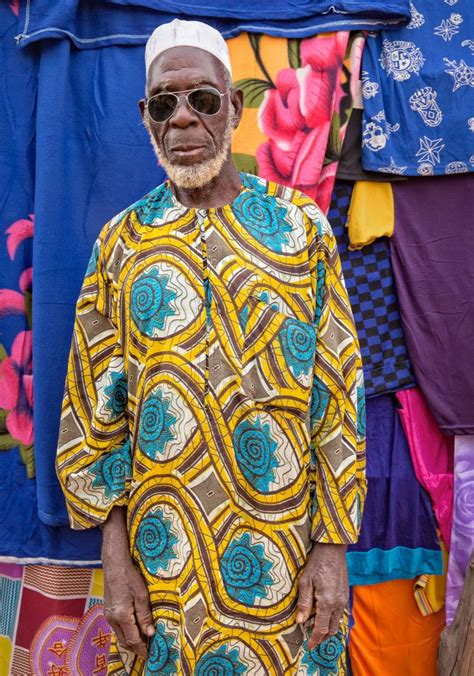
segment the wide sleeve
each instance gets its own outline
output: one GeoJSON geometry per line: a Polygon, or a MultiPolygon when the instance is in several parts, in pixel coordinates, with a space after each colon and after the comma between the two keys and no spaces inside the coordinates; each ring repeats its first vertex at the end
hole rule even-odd
{"type": "Polygon", "coordinates": [[[365,465],[365,402],[361,356],[353,316],[344,281],[335,237],[325,216],[318,210],[313,215],[310,233],[309,253],[314,293],[316,297],[315,323],[317,328],[316,352],[310,414],[310,430],[313,459],[312,472],[314,497],[312,521],[312,540],[321,543],[347,544],[357,542],[366,492],[365,465]]]}
{"type": "Polygon", "coordinates": [[[120,337],[116,319],[116,306],[110,279],[107,274],[106,239],[107,228],[104,228],[94,247],[77,305],[74,329],[68,365],[60,426],[56,469],[66,500],[71,528],[82,529],[102,524],[113,506],[124,505],[127,501],[131,480],[131,456],[127,415],[127,383],[120,337]]]}

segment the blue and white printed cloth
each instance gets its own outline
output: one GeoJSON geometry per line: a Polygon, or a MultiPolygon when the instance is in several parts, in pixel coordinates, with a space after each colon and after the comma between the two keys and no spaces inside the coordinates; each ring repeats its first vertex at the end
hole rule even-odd
{"type": "Polygon", "coordinates": [[[395,31],[382,31],[368,38],[363,57],[362,90],[364,102],[362,162],[364,169],[395,174],[422,176],[462,173],[474,170],[474,0],[411,0],[411,22],[405,27],[395,31]]]}

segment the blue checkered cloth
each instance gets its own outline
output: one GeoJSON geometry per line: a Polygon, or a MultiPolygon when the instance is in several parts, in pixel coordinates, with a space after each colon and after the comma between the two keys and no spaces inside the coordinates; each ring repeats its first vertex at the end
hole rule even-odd
{"type": "Polygon", "coordinates": [[[389,238],[382,238],[358,251],[350,251],[346,221],[352,193],[352,183],[336,182],[332,197],[328,218],[336,237],[345,280],[353,312],[362,354],[365,383],[366,396],[371,397],[415,386],[415,379],[408,355],[401,323],[390,258],[389,238]]]}

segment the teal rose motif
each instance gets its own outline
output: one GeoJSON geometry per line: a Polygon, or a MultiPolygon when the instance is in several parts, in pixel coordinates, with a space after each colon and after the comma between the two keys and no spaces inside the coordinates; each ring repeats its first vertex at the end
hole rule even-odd
{"type": "Polygon", "coordinates": [[[128,398],[128,389],[126,376],[124,372],[117,373],[111,373],[109,377],[109,384],[103,389],[107,399],[105,406],[111,413],[113,418],[118,418],[126,409],[128,398]]]}
{"type": "Polygon", "coordinates": [[[149,337],[154,337],[157,331],[164,329],[166,318],[176,313],[171,304],[178,294],[173,290],[168,288],[169,276],[164,274],[160,275],[158,268],[153,268],[141,276],[132,284],[130,313],[133,320],[140,332],[149,337]]]}
{"type": "Polygon", "coordinates": [[[239,661],[239,652],[237,648],[229,649],[225,644],[220,646],[217,650],[211,650],[205,653],[197,662],[194,673],[195,676],[239,676],[247,671],[246,666],[239,661]]]}
{"type": "Polygon", "coordinates": [[[136,544],[141,559],[144,565],[150,574],[155,575],[161,570],[167,570],[170,561],[177,558],[175,549],[178,539],[172,531],[172,520],[164,516],[161,509],[155,509],[143,518],[137,530],[137,540],[136,544]]]}
{"type": "Polygon", "coordinates": [[[153,460],[159,455],[164,453],[167,442],[175,438],[175,434],[171,430],[172,425],[176,422],[176,416],[169,413],[170,401],[164,397],[162,391],[159,389],[153,392],[145,401],[141,410],[140,414],[138,436],[138,446],[143,453],[153,460]]]}
{"type": "Polygon", "coordinates": [[[312,429],[318,423],[322,420],[327,410],[329,403],[331,394],[329,389],[323,381],[319,379],[319,377],[315,375],[314,377],[311,394],[310,411],[310,425],[312,429]]]}
{"type": "Polygon", "coordinates": [[[173,634],[166,632],[166,628],[163,623],[159,622],[155,625],[155,633],[150,642],[149,655],[145,668],[145,676],[155,676],[159,674],[163,676],[170,676],[178,673],[177,669],[177,665],[179,653],[175,645],[175,638],[173,634]]]}
{"type": "Polygon", "coordinates": [[[275,478],[274,468],[278,467],[279,463],[275,454],[277,443],[271,437],[269,423],[262,424],[258,416],[253,424],[248,420],[242,421],[236,426],[233,437],[233,444],[237,462],[241,471],[252,486],[257,490],[264,492],[268,491],[269,485],[275,478]]]}
{"type": "Polygon", "coordinates": [[[221,571],[226,589],[230,597],[248,606],[255,605],[256,598],[265,598],[268,592],[267,588],[274,583],[269,573],[272,567],[272,562],[265,557],[265,549],[263,543],[252,544],[250,533],[246,532],[240,537],[235,538],[230,542],[221,559],[221,571]]]}
{"type": "Polygon", "coordinates": [[[244,172],[240,172],[240,175],[242,184],[245,188],[259,192],[266,192],[267,182],[263,179],[251,174],[248,174],[244,172]]]}
{"type": "Polygon", "coordinates": [[[285,208],[279,206],[276,198],[260,192],[243,191],[232,204],[232,208],[237,219],[256,240],[273,251],[282,252],[284,244],[289,244],[287,233],[292,231],[292,226],[286,219],[287,212],[285,208]]]}
{"type": "Polygon", "coordinates": [[[336,635],[330,637],[322,643],[311,650],[308,649],[306,640],[303,646],[305,653],[301,664],[307,665],[307,670],[309,675],[316,674],[319,676],[338,676],[338,663],[341,656],[345,649],[345,642],[343,634],[340,630],[336,635]]]}
{"type": "Polygon", "coordinates": [[[130,479],[132,474],[131,459],[131,445],[129,439],[119,447],[103,455],[88,469],[93,478],[91,487],[103,490],[106,498],[111,499],[118,498],[125,492],[127,479],[130,479]]]}
{"type": "Polygon", "coordinates": [[[302,374],[308,375],[314,367],[314,363],[316,346],[316,332],[314,326],[292,318],[288,318],[283,323],[279,333],[279,337],[285,360],[295,377],[297,378],[302,374]]]}
{"type": "Polygon", "coordinates": [[[164,184],[155,189],[147,196],[136,204],[134,209],[137,217],[142,225],[154,225],[155,220],[162,220],[165,215],[166,210],[175,206],[171,189],[168,185],[164,184]]]}

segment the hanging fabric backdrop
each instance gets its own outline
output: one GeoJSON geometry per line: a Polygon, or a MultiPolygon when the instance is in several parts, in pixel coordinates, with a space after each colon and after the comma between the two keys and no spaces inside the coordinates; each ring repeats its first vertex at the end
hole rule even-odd
{"type": "MultiPolygon", "coordinates": [[[[101,612],[103,585],[101,571],[92,569],[100,560],[100,533],[70,531],[54,468],[61,399],[76,299],[94,240],[104,222],[163,181],[136,106],[144,91],[143,45],[154,27],[186,12],[188,3],[163,0],[24,0],[0,4],[3,80],[0,101],[1,164],[0,169],[0,380],[8,386],[0,391],[0,591],[4,612],[0,614],[0,674],[105,674],[110,632],[101,612]],[[69,565],[37,567],[36,563],[69,565]]],[[[380,621],[377,634],[368,608],[378,606],[378,618],[383,616],[383,588],[395,600],[388,623],[415,625],[419,631],[402,635],[430,674],[445,613],[441,609],[424,619],[412,596],[412,577],[440,575],[444,566],[430,500],[412,466],[413,442],[398,420],[396,391],[410,392],[417,382],[405,341],[388,238],[379,239],[359,252],[350,250],[346,225],[352,191],[350,182],[334,182],[357,87],[365,38],[354,29],[398,29],[413,17],[413,4],[406,0],[387,3],[346,1],[230,3],[217,0],[192,8],[196,16],[218,27],[229,40],[235,81],[245,92],[245,114],[233,142],[233,158],[240,169],[304,190],[328,213],[336,234],[362,349],[367,387],[367,443],[369,494],[361,538],[348,555],[351,583],[366,585],[354,596],[356,620],[371,631],[355,633],[351,643],[358,676],[378,662],[369,649],[376,643],[387,649],[387,674],[406,672],[406,662],[394,660],[387,627],[380,621]],[[281,150],[289,139],[291,151],[281,150]]],[[[455,556],[450,571],[454,594],[449,604],[452,617],[460,588],[466,543],[465,506],[472,488],[465,446],[458,444],[457,462],[463,473],[459,485],[464,498],[456,503],[455,556]]]]}

